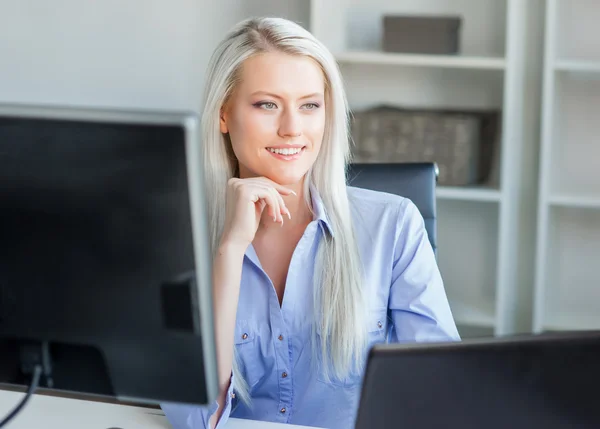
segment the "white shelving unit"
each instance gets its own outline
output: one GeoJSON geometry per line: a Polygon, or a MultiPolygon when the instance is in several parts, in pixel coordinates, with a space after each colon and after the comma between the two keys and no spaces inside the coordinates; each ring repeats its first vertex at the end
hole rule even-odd
{"type": "Polygon", "coordinates": [[[483,187],[457,187],[441,186],[436,188],[436,195],[439,200],[458,200],[469,201],[492,202],[499,202],[502,195],[500,190],[483,187]]]}
{"type": "Polygon", "coordinates": [[[560,60],[555,62],[554,69],[560,71],[585,72],[600,73],[600,61],[564,60],[560,60]]]}
{"type": "Polygon", "coordinates": [[[534,331],[600,329],[600,280],[597,269],[600,257],[600,50],[598,24],[600,20],[600,3],[596,0],[547,0],[543,95],[541,162],[539,185],[538,227],[534,318],[534,331]]]}
{"type": "Polygon", "coordinates": [[[381,104],[391,104],[406,107],[496,109],[503,111],[500,141],[488,182],[474,187],[437,187],[438,209],[439,263],[455,318],[463,336],[472,333],[501,335],[530,330],[531,294],[533,279],[533,267],[522,264],[524,252],[533,251],[535,227],[535,142],[525,146],[523,127],[524,102],[526,91],[526,60],[529,0],[406,0],[398,1],[374,0],[311,0],[310,31],[336,54],[343,76],[351,109],[358,110],[381,104]],[[460,56],[447,56],[385,53],[381,48],[382,20],[383,14],[428,15],[458,15],[462,17],[460,56]]]}
{"type": "Polygon", "coordinates": [[[503,58],[483,57],[475,57],[440,55],[433,56],[431,55],[401,54],[361,51],[349,51],[340,53],[336,57],[338,62],[345,63],[368,64],[391,65],[399,65],[421,67],[446,68],[453,68],[477,70],[502,70],[505,66],[505,62],[503,58]]]}

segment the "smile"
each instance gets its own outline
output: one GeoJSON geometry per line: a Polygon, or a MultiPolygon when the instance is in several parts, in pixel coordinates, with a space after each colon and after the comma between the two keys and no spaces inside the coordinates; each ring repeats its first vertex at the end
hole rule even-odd
{"type": "Polygon", "coordinates": [[[285,156],[289,156],[298,154],[305,148],[303,147],[301,148],[283,148],[279,149],[273,148],[267,148],[268,151],[272,153],[285,156]]]}

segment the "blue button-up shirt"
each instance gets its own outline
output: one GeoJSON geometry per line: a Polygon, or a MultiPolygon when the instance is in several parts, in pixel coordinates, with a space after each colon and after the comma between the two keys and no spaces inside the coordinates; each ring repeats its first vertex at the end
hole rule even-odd
{"type": "MultiPolygon", "coordinates": [[[[342,379],[324,380],[311,350],[311,335],[313,307],[313,274],[317,249],[324,233],[334,234],[319,195],[312,188],[313,218],[294,251],[290,264],[281,307],[272,283],[264,271],[252,246],[247,249],[243,263],[241,284],[234,339],[243,374],[250,387],[252,402],[250,407],[230,396],[218,427],[225,423],[229,415],[233,417],[336,429],[351,429],[354,425],[363,374],[354,374],[342,379]]],[[[370,345],[380,342],[414,342],[459,340],[458,334],[422,217],[412,201],[398,196],[350,187],[348,191],[356,239],[359,247],[369,300],[368,316],[366,320],[370,345]]],[[[216,411],[216,406],[196,407],[163,403],[162,408],[175,429],[197,429],[207,427],[209,418],[216,411]]]]}

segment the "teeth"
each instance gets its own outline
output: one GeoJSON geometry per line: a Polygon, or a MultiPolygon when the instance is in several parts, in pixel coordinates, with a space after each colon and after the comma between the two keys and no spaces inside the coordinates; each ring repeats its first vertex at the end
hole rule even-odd
{"type": "Polygon", "coordinates": [[[282,155],[293,155],[297,154],[301,152],[302,148],[287,148],[281,149],[267,148],[270,152],[282,155]]]}

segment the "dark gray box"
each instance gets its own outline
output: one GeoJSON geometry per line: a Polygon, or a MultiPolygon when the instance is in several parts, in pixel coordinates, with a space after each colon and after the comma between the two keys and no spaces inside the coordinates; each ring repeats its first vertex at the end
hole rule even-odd
{"type": "Polygon", "coordinates": [[[412,16],[384,15],[383,20],[383,52],[426,54],[458,54],[460,47],[460,37],[461,17],[455,16],[412,16]]]}

